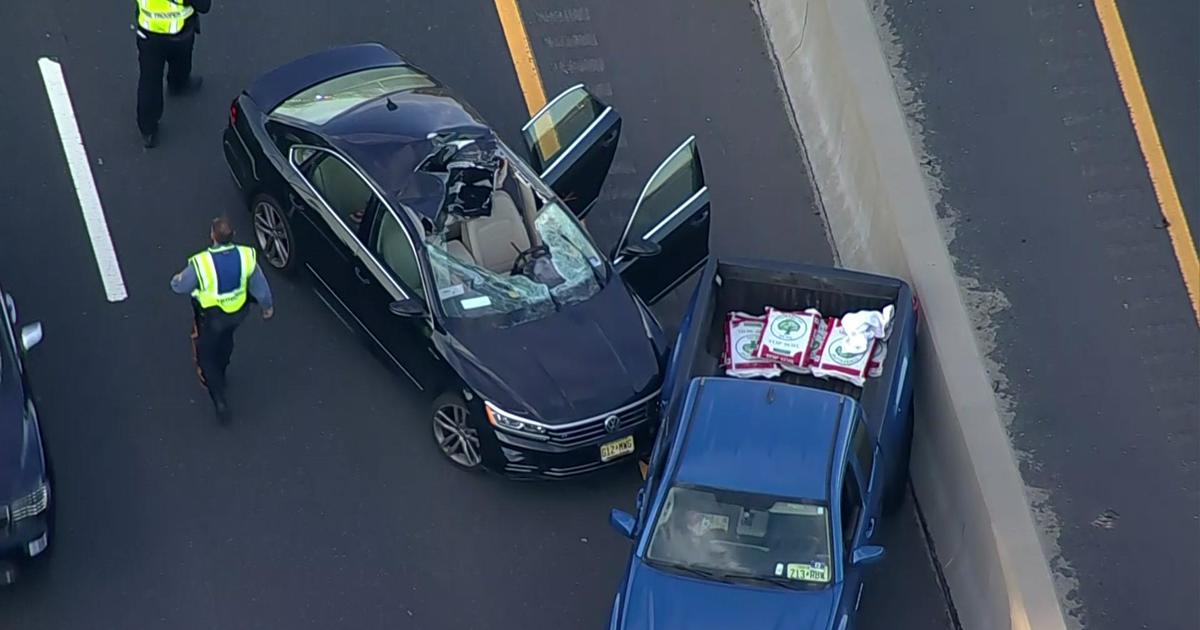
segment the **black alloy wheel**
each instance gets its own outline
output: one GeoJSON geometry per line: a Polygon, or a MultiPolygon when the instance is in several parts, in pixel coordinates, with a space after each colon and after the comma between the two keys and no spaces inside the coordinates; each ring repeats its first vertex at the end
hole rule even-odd
{"type": "Polygon", "coordinates": [[[295,269],[298,259],[295,249],[295,241],[289,221],[277,201],[267,194],[258,194],[251,200],[251,209],[256,243],[261,255],[270,267],[285,273],[290,273],[295,269]]]}
{"type": "Polygon", "coordinates": [[[434,439],[442,453],[458,467],[467,470],[475,470],[479,468],[482,460],[478,431],[470,423],[470,408],[461,395],[452,391],[441,394],[435,399],[432,406],[432,427],[434,439]]]}

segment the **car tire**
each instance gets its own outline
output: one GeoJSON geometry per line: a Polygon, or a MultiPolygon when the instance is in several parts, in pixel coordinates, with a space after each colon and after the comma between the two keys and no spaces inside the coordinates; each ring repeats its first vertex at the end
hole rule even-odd
{"type": "Polygon", "coordinates": [[[250,211],[253,224],[255,244],[259,252],[261,261],[265,261],[269,267],[285,274],[293,273],[298,264],[299,258],[296,251],[294,234],[287,216],[278,201],[268,194],[258,194],[253,197],[250,203],[250,211]]]}
{"type": "Polygon", "coordinates": [[[480,470],[482,461],[482,454],[480,437],[477,429],[472,425],[470,407],[458,392],[448,391],[438,396],[433,402],[431,410],[432,435],[439,450],[446,459],[462,470],[480,470]]]}

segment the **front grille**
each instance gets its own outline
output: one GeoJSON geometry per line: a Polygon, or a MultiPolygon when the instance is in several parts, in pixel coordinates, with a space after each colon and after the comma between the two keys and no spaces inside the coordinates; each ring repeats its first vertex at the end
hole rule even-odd
{"type": "Polygon", "coordinates": [[[547,430],[548,442],[558,446],[571,448],[599,440],[610,434],[626,430],[658,416],[659,391],[646,398],[608,413],[560,427],[552,427],[547,430]],[[608,417],[616,415],[618,424],[610,431],[605,425],[608,417]]]}
{"type": "Polygon", "coordinates": [[[21,498],[12,504],[11,513],[11,521],[18,521],[35,515],[45,510],[48,504],[48,486],[43,484],[31,494],[21,498]]]}

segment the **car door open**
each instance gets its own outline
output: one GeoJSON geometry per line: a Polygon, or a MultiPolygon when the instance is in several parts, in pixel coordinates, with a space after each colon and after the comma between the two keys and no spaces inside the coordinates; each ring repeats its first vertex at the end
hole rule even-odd
{"type": "Polygon", "coordinates": [[[614,158],[621,127],[621,119],[615,110],[594,97],[580,84],[569,88],[551,101],[529,120],[521,131],[531,155],[531,163],[540,176],[581,220],[592,209],[614,158]]]}
{"type": "Polygon", "coordinates": [[[613,255],[613,263],[628,283],[648,304],[653,304],[703,266],[709,254],[710,200],[695,139],[691,137],[682,144],[658,167],[645,186],[613,255]]]}

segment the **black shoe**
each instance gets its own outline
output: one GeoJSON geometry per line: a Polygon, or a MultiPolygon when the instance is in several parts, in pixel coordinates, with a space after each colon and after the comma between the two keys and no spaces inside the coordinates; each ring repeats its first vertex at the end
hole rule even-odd
{"type": "Polygon", "coordinates": [[[144,148],[149,149],[154,148],[157,144],[157,131],[147,134],[142,134],[142,139],[144,148]]]}
{"type": "Polygon", "coordinates": [[[181,96],[191,94],[199,90],[203,83],[203,77],[197,76],[191,76],[183,86],[168,86],[168,92],[174,96],[181,96]]]}
{"type": "Polygon", "coordinates": [[[215,412],[217,416],[218,420],[221,424],[228,424],[231,418],[231,413],[227,402],[222,398],[214,397],[213,399],[215,412]]]}

